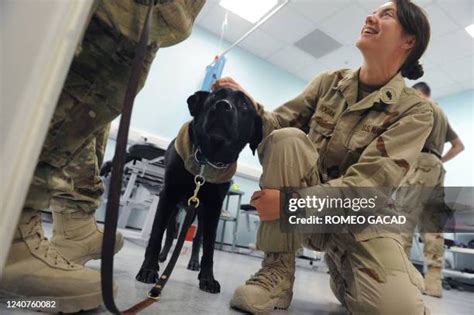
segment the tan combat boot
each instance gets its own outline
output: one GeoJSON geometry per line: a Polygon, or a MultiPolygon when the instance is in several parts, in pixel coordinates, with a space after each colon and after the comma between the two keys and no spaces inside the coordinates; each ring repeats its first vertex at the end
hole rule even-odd
{"type": "Polygon", "coordinates": [[[73,263],[64,258],[54,246],[45,238],[41,224],[41,216],[38,211],[28,211],[23,213],[19,224],[16,230],[14,238],[0,283],[0,296],[4,299],[10,299],[44,301],[51,301],[50,308],[45,304],[31,307],[31,309],[53,312],[63,312],[68,313],[94,309],[102,304],[100,275],[98,272],[73,263]]]}
{"type": "Polygon", "coordinates": [[[267,313],[275,309],[287,309],[290,305],[292,299],[295,268],[295,257],[294,253],[266,253],[262,264],[262,268],[246,282],[246,284],[239,287],[235,290],[233,297],[230,302],[231,307],[255,314],[262,313],[267,313]]]}
{"type": "MultiPolygon", "coordinates": [[[[82,211],[71,212],[73,213],[53,211],[53,234],[51,242],[67,259],[77,264],[84,264],[90,260],[100,259],[102,246],[103,232],[97,225],[94,214],[88,214],[82,211]]],[[[116,253],[123,247],[124,241],[121,233],[117,233],[114,253],[116,253]]]]}
{"type": "Polygon", "coordinates": [[[441,298],[442,296],[442,279],[441,281],[442,275],[441,268],[437,267],[428,267],[428,270],[425,276],[425,280],[424,281],[425,285],[425,289],[424,294],[435,297],[441,298]]]}

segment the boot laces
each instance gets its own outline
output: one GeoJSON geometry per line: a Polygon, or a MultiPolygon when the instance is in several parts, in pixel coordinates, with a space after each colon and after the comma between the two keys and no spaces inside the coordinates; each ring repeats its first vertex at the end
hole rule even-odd
{"type": "Polygon", "coordinates": [[[65,264],[69,267],[73,267],[74,264],[68,260],[60,253],[56,247],[52,245],[44,235],[41,224],[41,217],[35,216],[29,223],[30,227],[28,235],[34,235],[38,236],[31,239],[35,241],[34,250],[38,251],[43,248],[44,253],[43,258],[47,259],[51,259],[56,267],[59,264],[65,264]]]}
{"type": "Polygon", "coordinates": [[[287,273],[284,269],[286,264],[281,260],[273,261],[265,263],[263,267],[256,273],[250,277],[250,279],[245,283],[249,284],[258,285],[270,290],[279,284],[283,280],[284,280],[287,273]]]}
{"type": "Polygon", "coordinates": [[[280,281],[284,279],[283,273],[274,268],[263,268],[258,271],[258,272],[251,276],[251,278],[245,283],[249,284],[258,285],[270,290],[276,286],[280,283],[280,281]]]}

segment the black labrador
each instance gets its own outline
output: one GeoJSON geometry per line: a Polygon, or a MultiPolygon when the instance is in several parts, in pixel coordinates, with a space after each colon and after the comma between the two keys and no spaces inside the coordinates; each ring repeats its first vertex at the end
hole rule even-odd
{"type": "MultiPolygon", "coordinates": [[[[190,113],[193,118],[189,126],[189,139],[194,147],[198,148],[202,157],[212,165],[230,164],[236,162],[240,153],[248,143],[254,153],[262,138],[262,121],[251,101],[244,93],[227,88],[221,88],[211,93],[202,91],[198,91],[187,99],[188,106],[190,113]]],[[[144,260],[140,270],[136,276],[136,280],[146,283],[153,283],[157,282],[159,267],[158,262],[164,232],[170,220],[174,221],[180,205],[184,205],[193,193],[195,187],[193,175],[185,169],[183,159],[179,156],[174,144],[176,138],[170,144],[165,154],[165,181],[164,186],[160,194],[160,198],[144,260]]],[[[199,192],[200,205],[197,210],[198,226],[202,229],[203,251],[198,278],[200,289],[207,292],[214,293],[220,292],[220,283],[214,279],[213,267],[214,244],[223,201],[230,187],[230,182],[217,184],[206,182],[199,192]]],[[[195,263],[198,259],[198,249],[197,254],[191,257],[190,263],[195,263]]]]}
{"type": "MultiPolygon", "coordinates": [[[[178,235],[178,222],[171,219],[166,229],[166,234],[165,243],[159,254],[159,262],[166,262],[168,254],[172,246],[174,240],[178,235]]],[[[192,244],[192,250],[190,259],[188,263],[187,269],[195,271],[200,271],[199,255],[200,249],[202,242],[202,225],[198,225],[192,244]]]]}

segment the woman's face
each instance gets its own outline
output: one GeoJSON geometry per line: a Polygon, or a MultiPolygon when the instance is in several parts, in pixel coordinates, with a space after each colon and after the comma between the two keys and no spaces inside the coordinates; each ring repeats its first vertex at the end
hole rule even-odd
{"type": "Polygon", "coordinates": [[[409,49],[414,45],[414,37],[405,34],[399,21],[397,15],[397,8],[393,2],[388,2],[380,7],[367,17],[361,31],[360,36],[355,45],[363,52],[369,52],[384,55],[391,55],[394,53],[400,53],[407,54],[409,49]]]}

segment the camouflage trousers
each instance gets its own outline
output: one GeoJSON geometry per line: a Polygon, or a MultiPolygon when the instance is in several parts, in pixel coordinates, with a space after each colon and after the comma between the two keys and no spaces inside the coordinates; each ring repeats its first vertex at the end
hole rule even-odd
{"type": "MultiPolygon", "coordinates": [[[[352,233],[323,235],[315,234],[281,233],[279,220],[267,222],[261,222],[257,236],[257,248],[266,252],[294,252],[303,245],[316,250],[325,250],[327,262],[330,272],[330,285],[339,301],[353,314],[426,314],[430,311],[425,308],[421,295],[423,280],[421,276],[408,260],[399,241],[393,238],[381,236],[359,241],[352,233]]],[[[319,156],[316,148],[304,132],[295,128],[284,128],[273,132],[259,145],[259,157],[263,167],[263,173],[260,180],[261,187],[275,189],[283,187],[306,187],[320,184],[320,178],[316,165],[319,156]]]]}
{"type": "MultiPolygon", "coordinates": [[[[35,172],[33,180],[25,202],[25,208],[38,210],[49,208],[54,211],[67,212],[72,212],[81,211],[91,215],[99,207],[101,196],[104,191],[104,186],[99,174],[102,163],[107,142],[110,125],[109,123],[97,131],[94,132],[81,146],[77,153],[69,160],[65,164],[62,168],[57,168],[48,163],[42,162],[39,163],[35,172]]],[[[75,101],[67,92],[63,92],[59,100],[47,137],[55,132],[54,126],[64,117],[60,112],[65,108],[70,108],[75,101]]],[[[76,141],[76,139],[71,139],[71,141],[76,141]]]]}
{"type": "MultiPolygon", "coordinates": [[[[124,98],[131,72],[131,67],[135,52],[136,44],[95,16],[93,16],[87,28],[78,53],[73,59],[47,133],[24,207],[32,209],[45,209],[52,205],[60,209],[67,207],[90,212],[97,208],[103,188],[98,176],[103,157],[109,123],[121,113],[124,98]]],[[[155,43],[148,46],[143,65],[143,70],[139,85],[139,91],[143,85],[158,48],[155,43]]]]}
{"type": "MultiPolygon", "coordinates": [[[[444,252],[444,239],[443,234],[440,230],[441,227],[433,227],[433,221],[439,215],[437,209],[430,207],[431,203],[427,203],[425,198],[420,198],[419,193],[419,187],[442,187],[445,173],[440,160],[430,153],[421,153],[416,162],[414,170],[405,180],[404,186],[410,188],[405,191],[405,202],[409,203],[411,209],[407,209],[415,220],[411,225],[410,230],[402,234],[404,245],[404,249],[407,256],[410,258],[414,231],[417,224],[421,233],[421,237],[424,244],[424,255],[425,261],[428,267],[442,268],[444,252]]],[[[443,202],[442,190],[434,189],[434,195],[429,196],[430,199],[439,199],[443,202]]]]}

